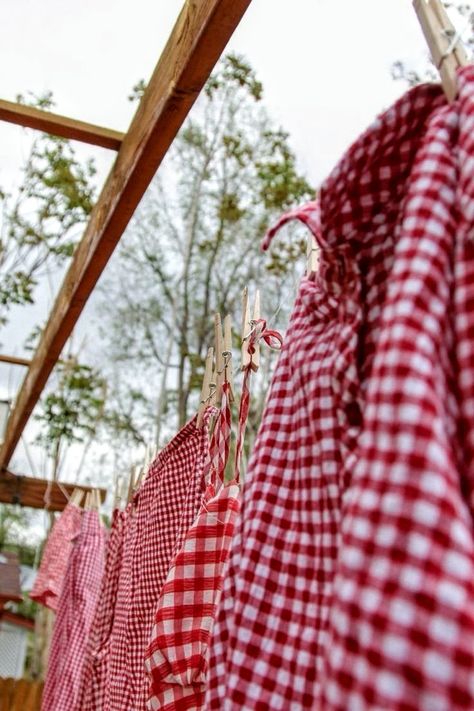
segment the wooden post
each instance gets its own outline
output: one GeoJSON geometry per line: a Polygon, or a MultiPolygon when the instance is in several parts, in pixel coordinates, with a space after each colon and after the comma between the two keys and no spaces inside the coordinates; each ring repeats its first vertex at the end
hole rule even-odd
{"type": "Polygon", "coordinates": [[[0,456],[0,470],[5,468],[13,455],[23,430],[55,364],[81,313],[94,287],[152,178],[251,0],[187,0],[183,8],[152,76],[96,205],[82,239],[77,248],[24,381],[9,419],[0,456]]]}

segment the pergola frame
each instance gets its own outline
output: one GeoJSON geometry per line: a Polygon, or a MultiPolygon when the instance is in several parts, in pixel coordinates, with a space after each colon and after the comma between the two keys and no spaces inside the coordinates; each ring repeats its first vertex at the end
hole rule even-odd
{"type": "Polygon", "coordinates": [[[5,472],[31,414],[63,349],[86,303],[136,208],[190,110],[251,1],[247,0],[186,0],[128,130],[125,134],[5,101],[0,101],[0,119],[70,138],[118,150],[118,154],[91,215],[83,236],[76,249],[36,351],[29,366],[8,421],[0,456],[0,472],[5,472]]]}

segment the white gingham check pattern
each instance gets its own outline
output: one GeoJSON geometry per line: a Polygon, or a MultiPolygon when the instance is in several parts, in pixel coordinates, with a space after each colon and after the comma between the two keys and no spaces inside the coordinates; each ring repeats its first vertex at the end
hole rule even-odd
{"type": "Polygon", "coordinates": [[[110,639],[113,623],[117,593],[121,569],[124,529],[127,525],[131,507],[131,503],[124,511],[114,510],[111,527],[107,543],[105,569],[94,619],[90,631],[78,698],[78,710],[83,711],[102,711],[106,692],[108,660],[110,651],[110,639]]]}
{"type": "Polygon", "coordinates": [[[44,605],[52,610],[56,611],[72,547],[72,541],[79,533],[81,526],[81,510],[73,504],[68,504],[54,524],[45,546],[40,566],[30,595],[31,599],[44,605]]]}
{"type": "Polygon", "coordinates": [[[314,230],[322,248],[321,272],[314,280],[303,279],[244,487],[241,522],[234,543],[212,642],[207,709],[250,711],[313,709],[319,711],[458,711],[474,708],[474,553],[472,511],[474,431],[474,314],[473,305],[474,170],[474,69],[470,66],[460,73],[460,99],[447,107],[439,86],[427,85],[413,89],[381,116],[351,148],[321,188],[321,232],[314,230]]]}
{"type": "Polygon", "coordinates": [[[118,587],[113,629],[110,638],[106,691],[103,711],[140,711],[146,709],[149,681],[145,666],[145,654],[160,594],[173,559],[183,544],[186,533],[196,518],[204,495],[206,470],[210,460],[209,450],[208,411],[202,428],[196,428],[196,417],[186,425],[158,455],[138,493],[134,496],[134,506],[124,535],[121,574],[118,587]]]}
{"type": "Polygon", "coordinates": [[[151,677],[150,695],[147,707],[153,711],[197,711],[203,708],[207,675],[208,645],[222,586],[223,569],[227,559],[239,509],[240,486],[235,482],[222,486],[216,494],[213,484],[209,485],[201,510],[196,520],[189,530],[183,547],[176,557],[162,591],[146,657],[146,665],[151,677]]]}
{"type": "Polygon", "coordinates": [[[81,533],[75,539],[58,605],[42,699],[42,711],[73,711],[80,708],[77,704],[80,684],[87,642],[94,615],[104,569],[106,534],[96,511],[85,511],[82,515],[81,533]]]}

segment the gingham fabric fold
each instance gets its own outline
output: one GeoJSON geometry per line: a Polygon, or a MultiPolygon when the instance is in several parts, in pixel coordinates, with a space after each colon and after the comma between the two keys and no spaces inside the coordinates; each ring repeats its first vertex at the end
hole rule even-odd
{"type": "Polygon", "coordinates": [[[221,405],[217,415],[210,443],[210,483],[213,483],[216,488],[221,485],[224,481],[226,465],[229,457],[231,433],[230,387],[228,382],[224,382],[222,386],[221,405]]]}
{"type": "Polygon", "coordinates": [[[473,186],[474,68],[468,66],[459,74],[460,97],[448,107],[439,86],[425,85],[411,90],[377,120],[346,154],[320,190],[320,226],[315,211],[313,229],[322,249],[320,274],[302,282],[243,489],[243,514],[234,543],[212,641],[207,709],[231,710],[406,711],[460,711],[474,708],[474,552],[472,510],[474,432],[473,186]]]}
{"type": "Polygon", "coordinates": [[[86,511],[82,514],[81,531],[74,541],[58,605],[42,699],[42,711],[73,711],[78,708],[78,696],[88,636],[94,616],[104,568],[106,533],[96,511],[86,511]]]}
{"type": "Polygon", "coordinates": [[[280,333],[267,329],[263,318],[254,323],[248,342],[249,363],[243,380],[234,466],[234,476],[231,482],[223,486],[225,468],[229,454],[231,429],[230,390],[228,382],[223,384],[221,405],[211,440],[211,458],[210,481],[199,515],[189,531],[182,549],[175,558],[160,598],[146,658],[146,665],[151,677],[151,683],[148,707],[151,711],[199,711],[204,708],[207,680],[209,642],[221,594],[224,571],[233,538],[237,516],[240,509],[240,488],[239,483],[240,463],[249,408],[252,360],[258,341],[264,341],[269,347],[281,349],[282,339],[280,333]]]}
{"type": "Polygon", "coordinates": [[[73,504],[68,504],[54,524],[47,541],[44,549],[40,566],[30,595],[31,599],[55,611],[57,610],[58,602],[64,580],[69,558],[71,552],[73,539],[78,535],[81,527],[81,510],[73,504]]]}
{"type": "Polygon", "coordinates": [[[105,569],[95,614],[88,640],[78,699],[77,709],[81,711],[102,711],[106,691],[108,660],[110,652],[110,639],[113,623],[117,593],[121,570],[124,530],[128,523],[131,506],[130,504],[124,511],[114,510],[111,527],[107,543],[105,569]]]}
{"type": "Polygon", "coordinates": [[[239,509],[240,487],[236,482],[219,487],[217,494],[213,485],[209,485],[200,513],[188,533],[183,547],[176,557],[162,591],[146,656],[146,665],[152,681],[147,707],[153,711],[197,711],[203,708],[206,688],[209,640],[221,591],[224,565],[227,559],[239,509]]]}
{"type": "Polygon", "coordinates": [[[209,481],[199,514],[188,532],[182,548],[176,555],[161,593],[145,659],[151,682],[148,703],[148,709],[167,711],[198,711],[204,704],[207,673],[207,655],[209,641],[221,590],[223,570],[229,552],[239,506],[240,488],[236,480],[224,486],[224,475],[229,453],[231,432],[230,387],[226,381],[222,389],[221,405],[217,415],[211,439],[209,481]]]}
{"type": "Polygon", "coordinates": [[[186,535],[198,512],[205,492],[205,476],[210,462],[208,422],[209,411],[202,428],[197,428],[195,419],[188,423],[159,454],[151,466],[148,474],[138,493],[134,497],[130,518],[124,532],[121,570],[116,601],[113,627],[110,637],[104,711],[139,711],[146,708],[149,681],[145,666],[145,654],[160,594],[174,557],[182,546],[186,535]]]}

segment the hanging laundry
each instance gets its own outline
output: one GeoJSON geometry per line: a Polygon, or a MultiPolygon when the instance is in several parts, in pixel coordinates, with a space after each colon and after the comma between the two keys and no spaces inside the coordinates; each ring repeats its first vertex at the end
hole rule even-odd
{"type": "Polygon", "coordinates": [[[351,148],[320,189],[321,215],[313,212],[312,228],[321,249],[319,274],[303,279],[245,482],[241,521],[234,542],[211,647],[208,709],[233,710],[291,709],[424,711],[474,709],[474,543],[472,526],[474,471],[473,237],[474,229],[474,67],[459,73],[459,98],[448,107],[437,85],[417,86],[386,111],[351,148]]]}
{"type": "Polygon", "coordinates": [[[108,660],[110,652],[110,636],[112,631],[117,593],[122,563],[124,529],[128,524],[132,505],[130,504],[124,511],[114,510],[110,532],[108,537],[105,568],[96,611],[89,635],[77,706],[78,711],[102,711],[106,692],[108,660]]]}
{"type": "Polygon", "coordinates": [[[64,581],[69,558],[72,548],[72,542],[80,532],[81,526],[81,511],[79,507],[69,502],[54,524],[47,540],[38,572],[30,595],[31,599],[55,611],[57,610],[59,598],[64,581]]]}
{"type": "Polygon", "coordinates": [[[81,531],[74,541],[58,606],[42,700],[42,711],[72,711],[77,708],[78,695],[88,636],[94,616],[104,568],[106,533],[96,510],[89,510],[82,513],[81,531]]]}
{"type": "Polygon", "coordinates": [[[229,552],[240,504],[240,486],[235,479],[227,484],[223,483],[225,468],[229,452],[230,428],[229,386],[224,382],[221,408],[214,429],[211,445],[211,479],[206,491],[199,514],[187,534],[184,544],[175,559],[161,594],[149,645],[146,654],[146,666],[152,681],[148,703],[148,709],[165,711],[198,710],[203,708],[206,690],[208,645],[222,586],[223,571],[229,552]]]}
{"type": "Polygon", "coordinates": [[[186,535],[200,508],[205,490],[205,474],[210,458],[208,421],[213,411],[212,407],[206,413],[202,427],[197,427],[195,419],[189,422],[159,454],[153,463],[143,484],[134,497],[128,524],[124,531],[122,561],[112,632],[110,638],[104,711],[139,711],[146,708],[149,680],[144,663],[146,650],[161,590],[174,557],[182,546],[186,535]]]}
{"type": "MultiPolygon", "coordinates": [[[[199,515],[189,530],[183,547],[176,557],[162,591],[146,657],[146,665],[152,681],[147,707],[153,711],[199,711],[204,708],[208,669],[209,642],[221,593],[224,571],[231,545],[240,504],[240,466],[250,402],[250,380],[252,372],[259,370],[259,341],[263,341],[271,348],[281,349],[282,339],[278,332],[267,329],[265,320],[259,317],[260,295],[256,294],[252,321],[248,300],[248,292],[244,289],[243,302],[244,311],[243,328],[242,367],[244,371],[235,454],[233,479],[227,484],[223,484],[230,449],[231,429],[231,414],[230,403],[232,391],[229,375],[231,369],[229,359],[230,345],[230,322],[227,322],[227,334],[222,344],[219,339],[220,318],[217,322],[216,367],[216,383],[221,373],[224,380],[220,386],[221,406],[214,427],[210,445],[210,479],[199,515]],[[218,355],[222,348],[224,358],[220,361],[218,355]]],[[[206,396],[205,387],[201,398],[206,396]]]]}

